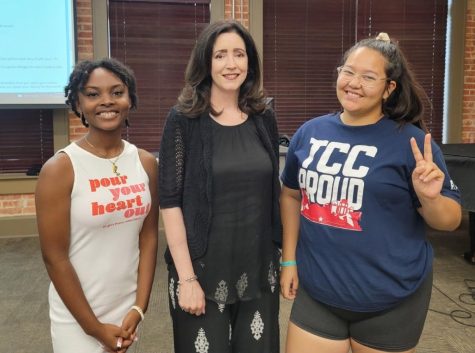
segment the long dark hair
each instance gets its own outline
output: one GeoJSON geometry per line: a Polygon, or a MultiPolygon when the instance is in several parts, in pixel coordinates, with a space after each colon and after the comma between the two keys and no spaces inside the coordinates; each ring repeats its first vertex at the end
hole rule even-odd
{"type": "Polygon", "coordinates": [[[422,87],[417,81],[412,71],[404,54],[397,43],[389,39],[385,33],[381,33],[378,37],[365,39],[358,42],[345,53],[342,60],[343,65],[351,53],[360,48],[366,47],[374,50],[380,53],[386,59],[385,68],[385,73],[389,80],[396,82],[396,87],[386,100],[382,101],[382,109],[384,114],[401,125],[411,123],[421,128],[422,130],[427,131],[423,118],[424,114],[424,101],[428,102],[430,107],[430,102],[425,92],[422,87]]]}
{"type": "Polygon", "coordinates": [[[78,63],[70,75],[68,84],[66,85],[64,89],[66,100],[66,104],[69,105],[76,116],[80,117],[84,126],[88,127],[87,121],[83,115],[81,115],[77,109],[78,99],[78,94],[83,90],[85,85],[89,79],[90,74],[97,68],[103,68],[111,72],[115,75],[127,86],[132,110],[137,107],[138,100],[136,90],[136,80],[133,71],[124,64],[117,60],[112,58],[105,58],[95,61],[85,60],[78,63]]]}
{"type": "Polygon", "coordinates": [[[247,114],[254,113],[261,113],[266,107],[264,95],[260,87],[261,82],[260,61],[256,46],[250,34],[239,22],[232,20],[225,20],[215,22],[207,26],[199,36],[190,57],[185,74],[185,85],[177,101],[177,110],[190,117],[196,117],[203,113],[208,111],[217,116],[221,113],[214,110],[210,103],[211,90],[212,80],[211,75],[212,55],[213,47],[217,38],[220,34],[232,32],[237,33],[244,41],[248,58],[248,72],[245,80],[240,88],[238,100],[238,105],[241,110],[247,114]]]}

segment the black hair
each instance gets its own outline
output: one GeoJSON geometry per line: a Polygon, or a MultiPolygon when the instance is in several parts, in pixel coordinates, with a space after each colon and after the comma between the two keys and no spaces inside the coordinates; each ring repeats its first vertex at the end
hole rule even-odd
{"type": "Polygon", "coordinates": [[[351,53],[360,48],[369,48],[378,52],[385,58],[385,71],[388,81],[396,81],[396,87],[387,98],[382,103],[382,109],[383,113],[393,120],[397,121],[401,126],[407,123],[411,123],[421,128],[422,130],[427,131],[423,118],[424,114],[424,101],[430,106],[430,102],[423,88],[417,81],[404,54],[396,41],[390,40],[386,33],[382,33],[375,38],[369,38],[361,40],[348,50],[344,55],[341,63],[344,64],[351,53]]]}
{"type": "Polygon", "coordinates": [[[199,36],[190,57],[185,74],[185,85],[177,101],[177,109],[190,117],[195,117],[207,111],[211,112],[214,115],[220,115],[221,112],[215,112],[210,102],[212,80],[211,76],[212,56],[213,48],[217,38],[220,34],[232,32],[236,33],[244,40],[248,61],[248,70],[246,78],[239,90],[238,105],[241,110],[246,113],[260,113],[266,108],[266,103],[264,95],[260,87],[261,83],[260,58],[254,41],[247,29],[241,24],[234,20],[221,20],[213,23],[207,26],[199,36]]]}
{"type": "Polygon", "coordinates": [[[80,93],[88,81],[91,73],[98,68],[106,69],[115,75],[127,86],[132,109],[137,108],[138,99],[136,91],[136,80],[133,71],[127,66],[121,62],[113,58],[104,58],[102,59],[93,61],[85,60],[78,63],[70,75],[68,84],[66,85],[64,89],[66,100],[66,104],[70,106],[75,115],[81,118],[83,125],[88,126],[86,119],[77,109],[79,91],[80,93]]]}

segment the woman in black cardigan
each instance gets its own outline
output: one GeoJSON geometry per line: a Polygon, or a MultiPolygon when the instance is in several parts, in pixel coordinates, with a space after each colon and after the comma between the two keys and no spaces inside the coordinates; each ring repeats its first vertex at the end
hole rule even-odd
{"type": "Polygon", "coordinates": [[[279,249],[281,241],[281,227],[278,202],[280,190],[278,175],[278,131],[273,111],[266,105],[264,96],[260,88],[260,65],[255,43],[246,29],[236,21],[221,21],[209,25],[201,34],[191,55],[185,75],[186,84],[175,107],[171,109],[165,126],[160,149],[159,178],[160,203],[168,245],[165,258],[169,266],[169,304],[173,322],[175,353],[222,353],[243,352],[250,353],[279,353],[279,249]]]}

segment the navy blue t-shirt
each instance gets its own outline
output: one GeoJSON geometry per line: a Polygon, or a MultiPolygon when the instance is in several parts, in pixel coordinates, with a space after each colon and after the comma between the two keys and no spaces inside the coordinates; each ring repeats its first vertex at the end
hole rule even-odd
{"type": "MultiPolygon", "coordinates": [[[[411,123],[402,127],[386,117],[374,124],[363,126],[349,126],[342,123],[339,113],[315,118],[302,125],[292,138],[281,180],[286,187],[301,190],[302,196],[299,239],[297,247],[298,270],[300,282],[312,297],[327,304],[349,310],[362,312],[384,310],[396,304],[416,290],[432,267],[432,249],[425,237],[425,222],[417,211],[420,204],[412,186],[411,176],[415,166],[415,162],[409,139],[414,136],[422,152],[425,133],[411,123]]],[[[442,194],[460,202],[459,191],[448,174],[440,148],[432,142],[433,160],[445,174],[442,194]]]]}

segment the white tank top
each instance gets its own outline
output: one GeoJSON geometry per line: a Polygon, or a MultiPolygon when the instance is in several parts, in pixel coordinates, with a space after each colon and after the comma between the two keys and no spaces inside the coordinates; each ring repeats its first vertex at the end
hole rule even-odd
{"type": "MultiPolygon", "coordinates": [[[[64,152],[69,156],[74,170],[74,181],[71,196],[70,229],[70,244],[69,255],[87,299],[95,314],[99,317],[126,300],[132,305],[135,300],[139,255],[138,241],[143,222],[151,207],[151,199],[148,176],[140,161],[137,148],[124,140],[124,150],[116,161],[118,176],[113,173],[112,163],[106,159],[98,157],[79,147],[75,142],[57,153],[64,152]]],[[[63,304],[53,285],[50,285],[50,320],[63,323],[76,321],[63,304]]]]}

